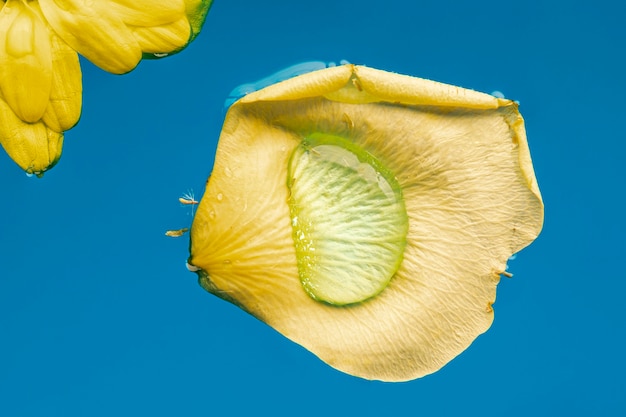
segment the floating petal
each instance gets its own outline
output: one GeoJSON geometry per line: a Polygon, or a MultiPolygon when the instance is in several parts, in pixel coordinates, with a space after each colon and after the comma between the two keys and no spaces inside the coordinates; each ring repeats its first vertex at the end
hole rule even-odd
{"type": "Polygon", "coordinates": [[[310,61],[293,65],[261,79],[255,82],[243,84],[233,89],[230,93],[224,104],[224,109],[226,110],[236,101],[242,97],[250,93],[261,89],[276,83],[287,80],[291,78],[325,68],[337,66],[334,62],[310,61]]]}

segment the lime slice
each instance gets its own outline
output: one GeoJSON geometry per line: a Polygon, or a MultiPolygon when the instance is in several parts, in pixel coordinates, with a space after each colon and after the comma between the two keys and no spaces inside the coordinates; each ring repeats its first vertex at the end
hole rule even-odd
{"type": "Polygon", "coordinates": [[[378,294],[387,286],[402,261],[408,227],[408,219],[400,187],[392,173],[373,156],[353,143],[341,137],[323,134],[315,134],[306,138],[292,153],[288,168],[289,205],[300,280],[306,292],[316,300],[336,305],[346,305],[364,301],[378,294]]]}

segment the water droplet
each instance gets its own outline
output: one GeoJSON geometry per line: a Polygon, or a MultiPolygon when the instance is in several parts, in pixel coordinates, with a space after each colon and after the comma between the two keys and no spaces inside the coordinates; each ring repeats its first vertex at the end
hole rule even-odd
{"type": "Polygon", "coordinates": [[[210,218],[213,219],[214,219],[216,214],[214,210],[211,210],[209,213],[210,218]]]}
{"type": "Polygon", "coordinates": [[[223,197],[223,194],[222,193],[218,193],[216,197],[218,201],[222,201],[223,197]]]}
{"type": "Polygon", "coordinates": [[[187,269],[192,272],[196,272],[200,270],[200,268],[187,262],[186,265],[187,269]]]}

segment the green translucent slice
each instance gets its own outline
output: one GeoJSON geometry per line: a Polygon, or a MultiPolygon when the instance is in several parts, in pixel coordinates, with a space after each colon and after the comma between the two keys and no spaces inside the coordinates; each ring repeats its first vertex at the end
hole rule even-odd
{"type": "Polygon", "coordinates": [[[361,302],[378,294],[387,286],[402,261],[408,227],[408,219],[400,187],[392,173],[381,164],[375,157],[348,140],[333,135],[315,134],[306,138],[294,151],[290,158],[288,171],[289,203],[300,280],[307,293],[316,300],[336,305],[345,305],[361,302]]]}

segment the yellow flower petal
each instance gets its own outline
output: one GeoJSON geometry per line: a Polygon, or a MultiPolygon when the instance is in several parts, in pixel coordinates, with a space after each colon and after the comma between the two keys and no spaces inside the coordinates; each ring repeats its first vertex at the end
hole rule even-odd
{"type": "Polygon", "coordinates": [[[63,134],[48,128],[43,122],[31,123],[25,123],[16,116],[6,102],[0,98],[0,142],[5,150],[14,161],[25,171],[40,176],[45,171],[53,166],[61,157],[63,141],[63,134]]]}
{"type": "MultiPolygon", "coordinates": [[[[159,33],[165,28],[158,28],[157,30],[146,33],[140,30],[134,29],[135,34],[142,45],[142,49],[144,52],[144,58],[149,59],[159,59],[179,52],[187,46],[200,32],[213,0],[184,0],[185,5],[186,23],[189,27],[186,31],[189,35],[182,44],[183,36],[182,25],[178,28],[167,29],[168,33],[159,33]],[[171,45],[167,49],[166,45],[171,45]],[[167,39],[158,39],[162,37],[167,39]]],[[[176,23],[180,26],[180,21],[176,23]]]]}
{"type": "Polygon", "coordinates": [[[175,22],[185,16],[185,4],[183,0],[111,0],[109,7],[116,15],[128,25],[149,27],[160,26],[175,22]]]}
{"type": "Polygon", "coordinates": [[[49,33],[45,24],[34,11],[20,0],[8,0],[0,12],[0,47],[0,87],[5,100],[17,115],[26,122],[36,122],[41,118],[48,104],[52,80],[52,61],[50,47],[49,33]]]}
{"type": "Polygon", "coordinates": [[[109,72],[119,74],[128,72],[135,68],[142,56],[141,49],[132,32],[110,6],[110,2],[101,0],[88,2],[80,0],[39,0],[39,4],[47,20],[61,38],[71,47],[101,68],[109,72]]]}
{"type": "Polygon", "coordinates": [[[82,100],[82,88],[80,64],[77,53],[62,40],[56,34],[46,23],[37,2],[31,2],[30,7],[47,27],[50,38],[52,69],[52,82],[50,93],[49,102],[43,115],[42,120],[48,127],[57,132],[63,132],[73,127],[77,122],[80,116],[82,100]]]}
{"type": "Polygon", "coordinates": [[[473,340],[491,326],[497,284],[509,257],[533,241],[543,226],[543,205],[533,171],[522,119],[514,102],[457,87],[348,64],[303,75],[247,95],[233,105],[228,112],[219,141],[214,168],[191,229],[190,270],[197,271],[203,288],[243,308],[339,370],[365,378],[392,381],[410,380],[436,371],[469,346],[473,340]],[[299,180],[287,177],[290,154],[304,139],[315,132],[341,137],[372,155],[395,176],[404,197],[409,226],[402,263],[386,288],[379,294],[361,303],[339,308],[315,300],[304,291],[300,281],[289,203],[291,197],[287,183],[299,180]]]}
{"type": "Polygon", "coordinates": [[[183,17],[176,22],[156,27],[131,27],[132,31],[140,46],[143,52],[147,53],[156,54],[170,53],[178,50],[182,48],[188,43],[190,35],[190,27],[186,17],[183,17]]]}
{"type": "Polygon", "coordinates": [[[212,0],[185,0],[187,14],[189,21],[191,25],[192,32],[192,36],[191,40],[193,40],[200,32],[212,3],[212,0]]]}
{"type": "Polygon", "coordinates": [[[77,123],[80,117],[82,104],[82,79],[80,65],[77,53],[71,48],[61,39],[57,36],[53,34],[51,38],[52,50],[53,74],[50,101],[42,119],[45,124],[52,129],[58,132],[62,132],[70,129],[77,123]]]}

